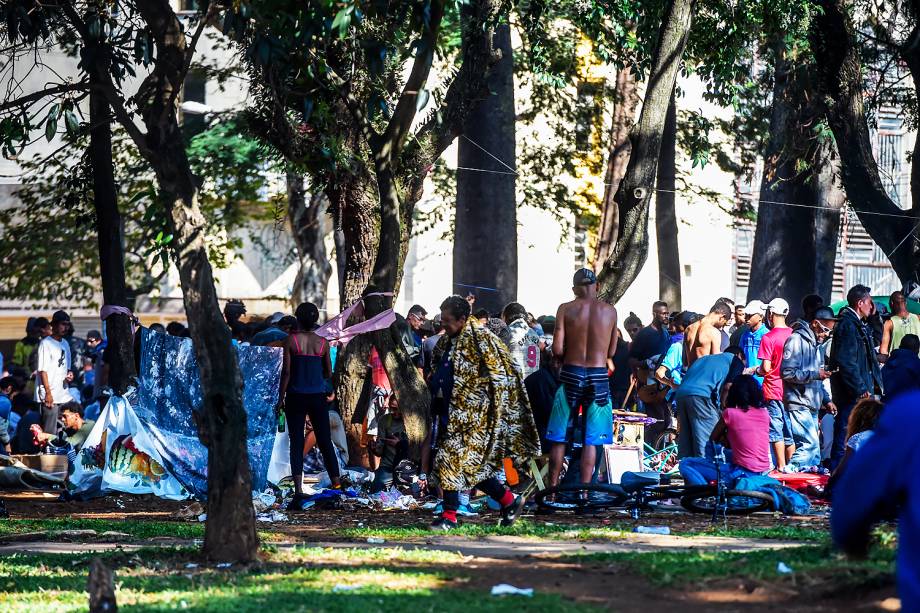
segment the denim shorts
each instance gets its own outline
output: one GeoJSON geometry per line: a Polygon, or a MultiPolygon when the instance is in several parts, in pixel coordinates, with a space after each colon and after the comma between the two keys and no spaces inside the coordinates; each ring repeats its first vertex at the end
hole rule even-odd
{"type": "Polygon", "coordinates": [[[772,443],[783,441],[785,445],[790,446],[794,444],[788,413],[782,400],[767,400],[766,405],[770,418],[769,441],[772,443]]]}

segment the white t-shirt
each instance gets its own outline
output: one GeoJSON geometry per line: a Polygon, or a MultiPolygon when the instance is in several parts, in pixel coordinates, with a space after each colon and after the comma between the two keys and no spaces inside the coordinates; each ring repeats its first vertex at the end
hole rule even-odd
{"type": "Polygon", "coordinates": [[[524,378],[537,371],[540,366],[539,345],[541,338],[539,334],[528,325],[524,319],[517,319],[508,325],[511,337],[508,343],[513,362],[521,372],[524,378]]]}
{"type": "MultiPolygon", "coordinates": [[[[37,350],[37,372],[46,372],[54,404],[61,404],[74,400],[65,384],[66,378],[71,360],[71,354],[69,344],[65,341],[58,341],[50,336],[42,340],[37,350]]],[[[44,402],[45,390],[42,384],[41,376],[36,374],[35,401],[44,402]]]]}

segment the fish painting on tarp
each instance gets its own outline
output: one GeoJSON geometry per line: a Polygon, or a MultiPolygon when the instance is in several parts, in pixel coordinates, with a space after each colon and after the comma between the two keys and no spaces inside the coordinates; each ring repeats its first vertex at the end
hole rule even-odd
{"type": "MultiPolygon", "coordinates": [[[[166,470],[172,475],[197,499],[207,499],[207,449],[199,440],[193,413],[202,410],[203,400],[198,367],[191,340],[142,329],[140,366],[135,413],[146,429],[145,433],[155,448],[166,470]]],[[[253,490],[264,490],[277,424],[273,408],[277,405],[283,354],[280,348],[244,346],[235,346],[244,385],[243,402],[247,417],[247,443],[253,490]]]]}

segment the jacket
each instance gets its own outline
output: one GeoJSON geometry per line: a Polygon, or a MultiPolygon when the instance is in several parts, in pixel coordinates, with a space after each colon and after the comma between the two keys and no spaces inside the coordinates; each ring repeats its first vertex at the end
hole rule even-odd
{"type": "Polygon", "coordinates": [[[915,352],[905,349],[895,349],[891,354],[882,371],[882,378],[884,386],[886,402],[901,394],[910,391],[920,391],[920,358],[915,352]]]}
{"type": "Polygon", "coordinates": [[[871,539],[870,535],[872,524],[889,518],[893,508],[897,509],[898,521],[897,584],[904,613],[920,611],[920,480],[916,477],[920,468],[920,428],[910,427],[916,421],[916,409],[920,402],[920,393],[914,392],[900,397],[885,407],[871,437],[849,460],[832,494],[831,531],[834,542],[845,551],[863,553],[871,539]]]}
{"type": "Polygon", "coordinates": [[[851,307],[845,307],[841,313],[840,319],[834,330],[831,351],[828,361],[829,367],[839,369],[831,378],[831,390],[835,403],[842,406],[851,405],[865,393],[872,395],[883,389],[880,369],[875,355],[874,342],[871,332],[851,307]]]}
{"type": "Polygon", "coordinates": [[[820,379],[819,370],[823,365],[822,352],[815,336],[810,327],[797,322],[794,327],[792,335],[786,340],[781,367],[781,376],[784,383],[784,402],[788,405],[797,405],[816,410],[830,401],[830,397],[820,379]]]}

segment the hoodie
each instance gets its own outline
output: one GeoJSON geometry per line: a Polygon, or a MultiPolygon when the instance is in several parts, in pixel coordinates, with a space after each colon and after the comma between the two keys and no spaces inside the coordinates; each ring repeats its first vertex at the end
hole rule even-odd
{"type": "Polygon", "coordinates": [[[785,343],[781,369],[781,375],[784,385],[784,401],[787,406],[795,405],[817,411],[823,405],[830,401],[830,397],[820,379],[819,371],[823,364],[823,351],[810,327],[802,322],[796,322],[792,333],[785,343]]]}
{"type": "Polygon", "coordinates": [[[913,351],[898,348],[892,351],[882,371],[882,377],[886,402],[903,393],[914,390],[920,390],[920,357],[913,351]]]}

